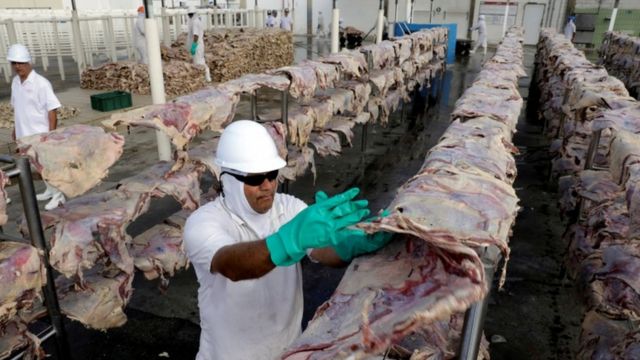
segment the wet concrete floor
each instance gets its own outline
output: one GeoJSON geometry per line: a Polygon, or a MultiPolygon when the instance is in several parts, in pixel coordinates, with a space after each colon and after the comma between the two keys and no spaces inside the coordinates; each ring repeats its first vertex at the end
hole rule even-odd
{"type": "MultiPolygon", "coordinates": [[[[486,338],[503,339],[507,341],[494,343],[490,347],[492,359],[569,359],[575,347],[582,310],[578,299],[570,283],[563,283],[561,267],[564,249],[560,239],[564,228],[555,206],[556,195],[546,182],[545,174],[549,163],[546,153],[547,144],[540,133],[540,126],[523,116],[514,142],[522,150],[517,159],[519,174],[515,186],[521,201],[522,210],[517,220],[511,243],[512,254],[508,267],[507,282],[502,291],[493,290],[486,320],[486,338]]],[[[362,126],[356,126],[353,147],[344,149],[340,157],[316,158],[318,175],[315,181],[310,173],[290,185],[290,193],[309,203],[318,189],[335,194],[353,186],[361,187],[363,197],[369,199],[373,211],[383,208],[392,200],[398,187],[418,171],[429,148],[434,145],[449,123],[449,115],[455,102],[471,83],[481,66],[481,55],[460,59],[448,66],[440,95],[425,114],[425,99],[418,99],[406,107],[406,117],[403,122],[400,111],[393,115],[390,125],[385,128],[378,125],[369,126],[365,150],[361,146],[362,126]]],[[[163,294],[157,288],[158,282],[145,280],[139,273],[134,282],[134,291],[127,313],[129,320],[123,327],[104,332],[88,330],[75,321],[66,321],[74,359],[151,359],[168,357],[172,359],[193,359],[197,353],[199,332],[196,294],[197,282],[192,269],[180,272],[172,279],[167,292],[163,294]]],[[[113,168],[101,188],[107,189],[124,177],[133,175],[138,169],[151,165],[155,158],[155,142],[153,131],[132,128],[122,159],[113,168]]],[[[317,307],[332,294],[345,269],[333,269],[303,262],[305,305],[303,325],[309,320],[317,307]]],[[[178,210],[178,205],[172,199],[152,202],[153,212],[132,224],[129,230],[134,236],[155,224],[158,220],[178,210]]],[[[325,50],[315,46],[310,51],[300,45],[297,50],[312,57],[325,50]]],[[[248,103],[239,107],[238,119],[249,115],[248,103]]],[[[528,48],[526,61],[530,74],[534,48],[528,48]]],[[[528,79],[522,79],[521,86],[523,97],[527,95],[528,79]]],[[[17,207],[10,209],[10,218],[16,218],[20,211],[17,207]]],[[[46,348],[51,352],[52,341],[47,341],[46,348]]]]}

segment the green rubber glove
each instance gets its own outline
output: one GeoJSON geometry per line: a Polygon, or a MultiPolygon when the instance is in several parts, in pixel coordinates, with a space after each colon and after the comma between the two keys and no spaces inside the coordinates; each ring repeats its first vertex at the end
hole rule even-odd
{"type": "MultiPolygon", "coordinates": [[[[349,261],[357,256],[375,251],[387,244],[391,239],[394,234],[386,232],[378,232],[374,234],[366,234],[362,229],[345,228],[338,231],[336,235],[338,240],[338,244],[332,246],[340,258],[344,261],[349,261]]],[[[329,197],[322,191],[316,193],[316,202],[319,203],[324,201],[329,197]]],[[[379,217],[385,217],[389,215],[388,211],[384,210],[379,217]]],[[[379,216],[373,216],[365,221],[370,222],[379,216]]]]}
{"type": "Polygon", "coordinates": [[[368,204],[366,200],[351,201],[359,194],[359,189],[355,188],[348,191],[307,207],[289,222],[285,224],[275,233],[266,238],[266,243],[272,262],[278,266],[288,266],[300,261],[305,255],[307,249],[334,246],[339,242],[337,236],[339,230],[358,223],[369,214],[368,204]]]}
{"type": "Polygon", "coordinates": [[[360,229],[344,229],[337,231],[339,232],[338,237],[341,241],[332,247],[342,260],[347,262],[358,256],[378,250],[387,244],[392,238],[393,234],[388,232],[379,232],[372,234],[368,234],[360,229]]]}
{"type": "Polygon", "coordinates": [[[191,46],[190,52],[192,56],[195,56],[196,50],[198,45],[197,42],[193,42],[191,46]]]}

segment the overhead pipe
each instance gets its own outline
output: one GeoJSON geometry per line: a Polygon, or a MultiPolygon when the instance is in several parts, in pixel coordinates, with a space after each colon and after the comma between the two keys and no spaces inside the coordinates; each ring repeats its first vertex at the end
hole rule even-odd
{"type": "Polygon", "coordinates": [[[617,15],[619,3],[619,0],[615,0],[614,7],[612,11],[611,18],[609,24],[608,31],[613,31],[617,15]]]}
{"type": "MultiPolygon", "coordinates": [[[[166,103],[165,91],[162,67],[159,36],[157,22],[151,15],[148,6],[148,0],[143,0],[145,15],[145,25],[146,43],[149,63],[148,66],[152,99],[152,104],[162,104],[166,103]]],[[[171,144],[168,136],[160,131],[156,130],[157,147],[159,160],[164,161],[171,161],[171,144]]]]}
{"type": "Polygon", "coordinates": [[[382,42],[384,22],[384,8],[383,4],[384,2],[385,1],[381,0],[379,2],[379,8],[377,22],[376,43],[378,44],[382,42]]]}
{"type": "Polygon", "coordinates": [[[339,10],[337,7],[336,0],[333,0],[332,20],[331,31],[331,53],[337,53],[339,50],[339,18],[340,20],[339,10]]]}

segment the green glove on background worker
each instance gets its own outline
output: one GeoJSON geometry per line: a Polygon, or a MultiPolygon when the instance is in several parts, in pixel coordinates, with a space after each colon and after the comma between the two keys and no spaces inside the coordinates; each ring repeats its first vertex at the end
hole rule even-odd
{"type": "Polygon", "coordinates": [[[368,201],[364,200],[351,201],[359,194],[359,189],[355,188],[330,198],[325,195],[322,202],[311,205],[301,212],[289,222],[285,224],[275,233],[266,238],[267,247],[274,264],[278,266],[288,266],[300,261],[305,255],[307,249],[328,247],[338,245],[340,230],[360,222],[369,214],[368,201]]]}
{"type": "MultiPolygon", "coordinates": [[[[368,234],[361,229],[349,228],[344,228],[339,230],[336,235],[338,243],[332,246],[340,258],[344,261],[349,261],[355,257],[361,255],[375,251],[387,244],[391,239],[394,234],[387,232],[379,232],[372,234],[368,234]]],[[[326,201],[328,196],[325,192],[320,191],[316,193],[316,204],[326,201]]],[[[386,217],[390,213],[385,209],[379,217],[386,217]]],[[[373,217],[366,220],[368,222],[373,220],[377,217],[373,217]]]]}
{"type": "Polygon", "coordinates": [[[193,42],[191,46],[190,52],[192,56],[195,56],[198,44],[196,43],[198,42],[193,42]]]}

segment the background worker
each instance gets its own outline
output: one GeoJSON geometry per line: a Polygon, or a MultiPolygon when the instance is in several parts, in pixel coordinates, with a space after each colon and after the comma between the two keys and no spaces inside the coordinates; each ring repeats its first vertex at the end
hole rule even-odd
{"type": "Polygon", "coordinates": [[[390,240],[391,234],[382,232],[372,235],[350,228],[369,214],[367,200],[354,200],[359,190],[354,189],[330,198],[321,192],[316,195],[316,203],[309,206],[293,196],[276,193],[278,172],[287,164],[278,154],[274,141],[263,126],[253,121],[242,120],[231,123],[222,133],[216,153],[216,164],[221,167],[222,194],[216,200],[201,207],[188,218],[184,230],[185,249],[199,281],[198,299],[201,331],[198,360],[224,359],[229,360],[274,360],[300,334],[303,305],[301,259],[308,255],[312,260],[331,266],[341,266],[356,256],[377,250],[390,240]]]}
{"type": "Polygon", "coordinates": [[[146,46],[145,29],[144,21],[145,17],[145,10],[143,5],[137,8],[138,15],[135,21],[134,28],[134,43],[137,55],[138,63],[148,64],[148,59],[146,46]]]}
{"type": "Polygon", "coordinates": [[[575,40],[576,27],[575,22],[575,16],[573,15],[568,17],[568,21],[564,29],[564,37],[572,42],[575,40]]]}
{"type": "MultiPolygon", "coordinates": [[[[11,89],[11,105],[14,111],[14,127],[12,135],[13,140],[28,136],[49,132],[57,128],[57,115],[56,111],[61,105],[54,93],[50,82],[42,76],[36,73],[31,64],[31,56],[25,45],[15,44],[8,49],[7,59],[16,75],[12,80],[11,89]]],[[[45,206],[45,210],[52,210],[66,201],[62,192],[45,182],[46,190],[36,196],[38,201],[51,200],[45,206]]]]}
{"type": "Polygon", "coordinates": [[[478,20],[478,24],[472,28],[472,31],[477,30],[478,32],[478,37],[474,48],[469,52],[473,54],[477,50],[480,45],[483,47],[483,56],[486,56],[487,50],[487,41],[486,28],[485,15],[479,15],[478,20]]]}
{"type": "Polygon", "coordinates": [[[193,64],[205,66],[205,78],[207,82],[211,82],[210,70],[206,63],[205,57],[204,38],[204,28],[201,19],[196,13],[195,7],[191,6],[188,10],[188,29],[187,48],[191,53],[193,60],[193,64]]]}
{"type": "Polygon", "coordinates": [[[267,27],[273,27],[274,25],[274,19],[271,10],[267,10],[267,17],[265,25],[267,27]]]}
{"type": "Polygon", "coordinates": [[[272,10],[272,26],[270,26],[276,28],[280,27],[280,19],[276,16],[278,16],[278,14],[277,10],[272,10]]]}
{"type": "Polygon", "coordinates": [[[284,14],[280,22],[280,28],[285,30],[288,31],[292,31],[292,19],[289,13],[289,9],[285,7],[284,12],[284,14]]]}

